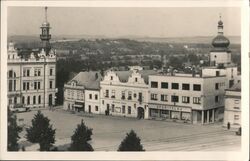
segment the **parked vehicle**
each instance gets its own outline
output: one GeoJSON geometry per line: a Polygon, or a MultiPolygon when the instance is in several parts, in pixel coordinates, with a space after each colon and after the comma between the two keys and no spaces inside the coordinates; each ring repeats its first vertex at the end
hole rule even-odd
{"type": "Polygon", "coordinates": [[[10,111],[15,112],[26,112],[30,111],[30,108],[28,107],[26,107],[22,104],[17,104],[11,107],[9,107],[10,111]]]}

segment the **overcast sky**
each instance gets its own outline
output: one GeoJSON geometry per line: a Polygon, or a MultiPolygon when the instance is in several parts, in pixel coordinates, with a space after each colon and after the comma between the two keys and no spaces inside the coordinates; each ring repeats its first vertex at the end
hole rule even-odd
{"type": "MultiPolygon", "coordinates": [[[[102,35],[108,37],[132,36],[165,37],[205,36],[213,36],[217,34],[217,23],[219,19],[219,14],[221,13],[224,24],[224,31],[225,35],[238,36],[240,35],[240,8],[162,8],[90,8],[82,7],[74,8],[62,7],[58,8],[52,7],[48,7],[48,20],[52,26],[51,33],[53,35],[102,35]]],[[[8,35],[39,35],[41,23],[44,21],[44,8],[40,7],[8,7],[8,35]]]]}

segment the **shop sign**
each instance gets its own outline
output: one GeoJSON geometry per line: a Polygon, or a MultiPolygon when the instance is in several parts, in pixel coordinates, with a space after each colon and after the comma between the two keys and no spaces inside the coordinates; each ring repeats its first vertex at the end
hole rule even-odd
{"type": "Polygon", "coordinates": [[[183,107],[176,106],[162,105],[149,105],[149,108],[152,108],[164,110],[177,111],[187,112],[191,112],[191,108],[183,107]]]}

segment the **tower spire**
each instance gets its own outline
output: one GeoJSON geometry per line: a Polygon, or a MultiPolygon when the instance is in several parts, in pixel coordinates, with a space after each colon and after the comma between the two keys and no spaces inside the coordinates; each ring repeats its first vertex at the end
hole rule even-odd
{"type": "Polygon", "coordinates": [[[46,52],[47,54],[50,51],[51,47],[49,42],[51,38],[50,31],[50,25],[48,21],[47,20],[47,11],[48,7],[46,5],[45,10],[45,22],[43,22],[41,28],[42,32],[40,36],[40,38],[42,42],[42,47],[46,52]]]}
{"type": "Polygon", "coordinates": [[[47,11],[48,7],[46,5],[45,10],[45,22],[47,22],[47,11]]]}
{"type": "Polygon", "coordinates": [[[223,21],[220,19],[222,19],[221,16],[222,18],[221,13],[219,13],[219,17],[218,26],[218,35],[223,35],[223,21]]]}

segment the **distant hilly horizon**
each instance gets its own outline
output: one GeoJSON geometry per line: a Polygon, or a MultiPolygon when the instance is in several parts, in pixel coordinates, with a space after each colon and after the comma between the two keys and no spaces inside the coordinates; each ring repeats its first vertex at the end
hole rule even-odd
{"type": "MultiPolygon", "coordinates": [[[[77,41],[81,39],[87,39],[91,40],[98,39],[129,39],[139,41],[143,41],[163,43],[186,43],[188,44],[193,43],[197,43],[206,44],[211,43],[213,39],[216,36],[199,36],[179,37],[154,37],[144,36],[146,37],[141,36],[137,36],[131,35],[125,36],[109,37],[101,35],[91,36],[93,35],[52,35],[52,37],[51,41],[66,40],[77,41]]],[[[9,36],[8,37],[8,42],[11,41],[18,43],[23,42],[33,42],[40,41],[39,35],[11,35],[9,36]]],[[[233,44],[240,44],[241,42],[241,37],[239,36],[225,36],[228,37],[232,45],[233,44]]]]}

